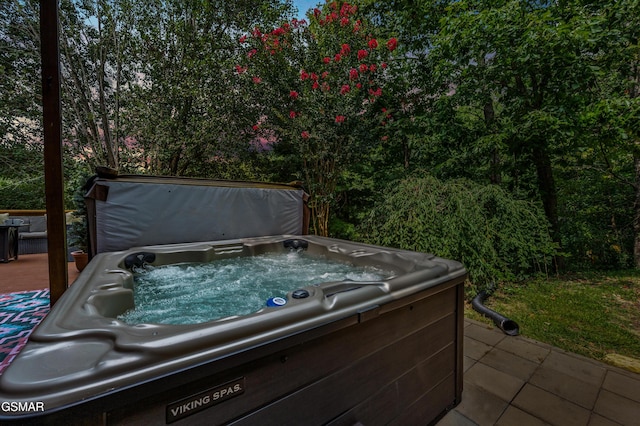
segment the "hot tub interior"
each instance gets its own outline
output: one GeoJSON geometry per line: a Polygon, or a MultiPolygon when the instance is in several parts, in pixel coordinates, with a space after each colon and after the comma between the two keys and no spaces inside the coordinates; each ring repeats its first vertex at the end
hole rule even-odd
{"type": "MultiPolygon", "coordinates": [[[[152,323],[165,324],[195,324],[228,317],[247,315],[258,311],[268,305],[283,306],[287,304],[287,294],[299,288],[318,285],[322,283],[344,281],[362,282],[379,281],[391,277],[394,273],[372,266],[359,266],[330,259],[324,256],[312,256],[301,248],[291,248],[287,251],[269,252],[252,256],[240,256],[206,262],[189,262],[158,266],[147,265],[134,267],[134,307],[116,318],[128,324],[152,323]]],[[[297,298],[305,293],[298,292],[297,298]]]]}

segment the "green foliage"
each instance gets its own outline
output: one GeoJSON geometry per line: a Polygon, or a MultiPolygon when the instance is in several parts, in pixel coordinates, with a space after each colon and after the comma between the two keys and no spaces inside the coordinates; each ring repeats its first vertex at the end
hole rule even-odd
{"type": "Polygon", "coordinates": [[[555,253],[555,247],[550,238],[548,224],[540,207],[530,202],[515,199],[496,185],[479,185],[467,180],[440,181],[430,176],[408,178],[393,185],[371,211],[363,231],[368,241],[372,243],[431,253],[463,262],[470,274],[471,281],[477,286],[484,286],[493,281],[507,281],[521,278],[536,272],[545,272],[555,253]]]}
{"type": "Polygon", "coordinates": [[[131,2],[131,11],[136,31],[132,32],[130,59],[140,77],[125,94],[123,124],[128,135],[133,137],[137,149],[145,154],[144,171],[157,174],[209,177],[225,177],[238,174],[238,170],[247,169],[249,177],[253,172],[250,166],[254,159],[253,135],[247,132],[257,119],[250,107],[252,102],[234,78],[237,49],[237,35],[247,31],[257,25],[271,25],[290,14],[291,6],[289,2],[270,0],[236,2],[195,0],[191,1],[173,0],[160,2],[151,0],[131,2]]]}
{"type": "Polygon", "coordinates": [[[87,252],[89,240],[88,229],[88,214],[84,196],[87,191],[86,184],[91,176],[87,171],[79,173],[70,186],[73,191],[72,199],[73,205],[73,220],[69,229],[68,242],[71,247],[87,252]]]}
{"type": "MultiPolygon", "coordinates": [[[[523,335],[530,338],[557,346],[565,350],[595,359],[603,360],[607,354],[615,353],[640,359],[640,312],[637,308],[637,302],[640,298],[640,275],[638,270],[622,270],[618,272],[579,273],[556,278],[536,279],[520,284],[505,285],[498,289],[487,302],[487,306],[516,321],[523,335]]],[[[474,317],[473,311],[469,310],[464,314],[474,317]]]]}

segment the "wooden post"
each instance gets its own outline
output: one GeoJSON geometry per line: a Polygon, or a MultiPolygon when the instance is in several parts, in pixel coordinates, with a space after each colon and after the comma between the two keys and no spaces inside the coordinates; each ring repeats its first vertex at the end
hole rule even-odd
{"type": "Polygon", "coordinates": [[[50,302],[52,307],[67,288],[68,278],[66,244],[66,227],[63,197],[64,191],[63,163],[62,158],[60,83],[58,14],[58,0],[40,0],[40,32],[42,71],[42,92],[44,136],[45,190],[46,195],[48,254],[50,289],[50,302]]]}

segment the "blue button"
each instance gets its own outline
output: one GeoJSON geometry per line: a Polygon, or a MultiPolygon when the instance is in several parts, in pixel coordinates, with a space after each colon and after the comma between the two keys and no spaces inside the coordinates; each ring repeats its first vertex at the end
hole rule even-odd
{"type": "Polygon", "coordinates": [[[267,301],[267,306],[272,307],[284,306],[287,302],[284,298],[280,297],[272,297],[274,298],[269,298],[267,301]]]}

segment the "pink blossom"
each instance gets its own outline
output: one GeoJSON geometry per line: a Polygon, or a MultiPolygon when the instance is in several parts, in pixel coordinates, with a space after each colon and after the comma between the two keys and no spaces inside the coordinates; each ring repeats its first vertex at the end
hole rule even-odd
{"type": "Polygon", "coordinates": [[[368,66],[365,64],[360,64],[359,68],[361,73],[367,72],[368,70],[368,66]]]}
{"type": "Polygon", "coordinates": [[[337,62],[339,62],[342,58],[340,54],[336,54],[334,57],[334,61],[337,62]]]}
{"type": "Polygon", "coordinates": [[[375,64],[371,64],[369,67],[369,69],[371,72],[375,72],[377,68],[375,64]]]}
{"type": "Polygon", "coordinates": [[[397,40],[396,38],[392,38],[387,42],[387,46],[390,51],[392,51],[396,49],[397,45],[397,40]]]}
{"type": "Polygon", "coordinates": [[[368,45],[370,49],[374,49],[378,47],[378,43],[376,39],[374,38],[370,40],[369,39],[368,45]]]}
{"type": "Polygon", "coordinates": [[[309,74],[304,70],[301,70],[300,77],[300,79],[304,81],[305,80],[309,78],[309,74]]]}
{"type": "Polygon", "coordinates": [[[382,62],[380,66],[384,69],[388,68],[387,67],[387,63],[383,62],[382,62]]]}
{"type": "Polygon", "coordinates": [[[323,60],[324,63],[326,64],[330,63],[331,59],[330,57],[324,57],[323,60]]]}
{"type": "Polygon", "coordinates": [[[349,19],[345,17],[342,17],[340,21],[340,25],[343,27],[349,24],[349,19]]]}
{"type": "Polygon", "coordinates": [[[261,82],[261,78],[259,77],[253,76],[255,77],[252,77],[253,82],[256,84],[260,84],[261,82]]]}
{"type": "Polygon", "coordinates": [[[317,74],[312,72],[310,75],[311,80],[315,81],[318,80],[318,76],[317,74]]]}
{"type": "Polygon", "coordinates": [[[345,55],[349,53],[350,53],[351,50],[349,44],[345,44],[347,43],[343,44],[342,43],[340,54],[345,55]]]}
{"type": "Polygon", "coordinates": [[[314,8],[313,13],[316,18],[318,18],[321,14],[321,10],[317,8],[314,8]]]}
{"type": "Polygon", "coordinates": [[[305,131],[301,132],[301,136],[303,139],[307,139],[311,136],[310,135],[308,131],[305,131]]]}
{"type": "Polygon", "coordinates": [[[239,65],[236,65],[235,68],[238,74],[240,74],[244,73],[247,69],[246,67],[243,67],[239,65]]]}
{"type": "Polygon", "coordinates": [[[295,111],[290,111],[289,116],[292,119],[294,119],[296,116],[297,115],[295,111]]]}
{"type": "Polygon", "coordinates": [[[312,89],[314,89],[314,90],[318,88],[319,87],[319,83],[316,81],[314,81],[312,85],[312,89]]]}
{"type": "Polygon", "coordinates": [[[349,76],[350,80],[356,80],[358,77],[358,72],[355,68],[351,68],[349,72],[349,76]]]}
{"type": "Polygon", "coordinates": [[[346,2],[345,1],[342,5],[340,12],[340,15],[344,17],[348,16],[350,14],[351,10],[351,6],[346,2]]]}
{"type": "Polygon", "coordinates": [[[255,124],[257,125],[253,125],[252,128],[255,132],[256,131],[259,129],[259,125],[255,124]]]}
{"type": "Polygon", "coordinates": [[[295,100],[296,99],[297,99],[299,95],[298,92],[292,90],[291,92],[290,90],[290,97],[295,100]]]}
{"type": "Polygon", "coordinates": [[[245,43],[247,38],[247,35],[244,35],[240,37],[239,42],[241,43],[245,43]]]}
{"type": "Polygon", "coordinates": [[[359,61],[367,57],[369,52],[363,49],[362,49],[360,51],[359,49],[357,56],[359,61]]]}
{"type": "Polygon", "coordinates": [[[345,84],[341,87],[340,94],[344,94],[343,95],[349,92],[350,90],[350,86],[345,84]]]}
{"type": "Polygon", "coordinates": [[[326,79],[328,77],[329,73],[328,71],[324,71],[321,75],[322,80],[323,79],[326,79]]]}
{"type": "Polygon", "coordinates": [[[335,122],[338,123],[343,123],[345,120],[345,116],[341,115],[339,115],[335,117],[335,122]]]}
{"type": "Polygon", "coordinates": [[[256,54],[257,52],[257,50],[256,49],[252,49],[252,50],[248,52],[247,56],[249,57],[247,58],[250,58],[256,54]]]}
{"type": "Polygon", "coordinates": [[[382,94],[382,90],[383,89],[379,88],[375,90],[374,90],[370,88],[369,90],[369,94],[373,96],[381,96],[382,94]]]}
{"type": "Polygon", "coordinates": [[[361,83],[357,83],[356,86],[359,90],[360,89],[362,88],[362,84],[361,83]]]}

